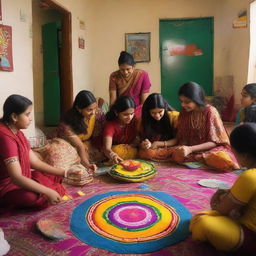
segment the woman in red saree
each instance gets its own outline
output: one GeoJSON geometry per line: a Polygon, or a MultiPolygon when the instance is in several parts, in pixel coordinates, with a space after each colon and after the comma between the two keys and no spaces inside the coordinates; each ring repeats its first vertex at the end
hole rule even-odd
{"type": "Polygon", "coordinates": [[[124,51],[122,51],[118,60],[119,70],[114,72],[110,75],[109,84],[110,105],[113,105],[117,98],[121,96],[129,96],[133,98],[135,102],[136,106],[136,110],[135,115],[140,117],[141,113],[142,105],[147,97],[150,90],[151,84],[149,78],[148,73],[142,70],[134,68],[135,62],[132,55],[124,51]]]}
{"type": "Polygon", "coordinates": [[[65,171],[53,167],[41,161],[33,152],[30,148],[29,143],[20,129],[27,129],[31,121],[32,102],[28,99],[19,95],[11,95],[6,100],[3,107],[3,117],[0,121],[0,143],[1,147],[0,158],[0,207],[5,209],[26,208],[41,209],[47,207],[49,203],[54,204],[60,202],[62,197],[65,193],[65,189],[61,184],[65,171]],[[31,168],[42,171],[31,171],[31,168]]]}
{"type": "Polygon", "coordinates": [[[218,111],[213,106],[205,104],[205,98],[203,89],[197,84],[193,82],[188,82],[179,88],[179,97],[182,107],[178,122],[176,140],[176,145],[179,145],[172,154],[172,159],[179,163],[194,161],[202,161],[207,165],[213,168],[224,171],[230,171],[236,168],[240,168],[231,149],[228,135],[224,127],[218,111]]]}

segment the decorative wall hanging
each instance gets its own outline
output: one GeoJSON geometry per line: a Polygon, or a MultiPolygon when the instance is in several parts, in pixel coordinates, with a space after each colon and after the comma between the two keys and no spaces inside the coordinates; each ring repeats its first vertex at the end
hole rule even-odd
{"type": "Polygon", "coordinates": [[[126,33],[125,36],[125,47],[126,51],[133,55],[135,62],[149,62],[150,60],[150,33],[126,33]]]}
{"type": "Polygon", "coordinates": [[[7,71],[13,71],[13,66],[12,47],[12,27],[10,26],[0,24],[0,70],[7,71]]]}
{"type": "Polygon", "coordinates": [[[1,0],[0,1],[0,20],[2,20],[2,9],[1,0]]]}
{"type": "Polygon", "coordinates": [[[233,19],[233,28],[246,28],[247,26],[247,10],[243,10],[238,14],[238,19],[237,17],[234,21],[233,19]]]}

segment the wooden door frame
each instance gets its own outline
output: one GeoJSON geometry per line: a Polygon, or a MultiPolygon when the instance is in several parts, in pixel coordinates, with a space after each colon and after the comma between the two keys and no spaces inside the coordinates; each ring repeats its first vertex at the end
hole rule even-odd
{"type": "Polygon", "coordinates": [[[40,3],[42,9],[49,10],[56,10],[62,14],[61,26],[62,30],[62,35],[60,55],[60,87],[61,93],[60,91],[61,97],[61,115],[69,109],[70,109],[73,103],[73,82],[72,59],[72,21],[71,12],[69,11],[54,0],[41,0],[40,3]]]}

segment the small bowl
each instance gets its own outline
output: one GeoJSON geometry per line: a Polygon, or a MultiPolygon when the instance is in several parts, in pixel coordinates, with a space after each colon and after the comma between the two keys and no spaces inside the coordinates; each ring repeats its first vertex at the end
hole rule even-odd
{"type": "Polygon", "coordinates": [[[138,169],[141,165],[141,162],[132,160],[125,160],[119,163],[127,170],[131,170],[130,171],[138,169]]]}

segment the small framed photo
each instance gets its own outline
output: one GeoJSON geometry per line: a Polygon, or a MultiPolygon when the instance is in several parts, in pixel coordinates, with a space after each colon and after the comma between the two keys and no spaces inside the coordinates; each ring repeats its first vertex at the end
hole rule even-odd
{"type": "Polygon", "coordinates": [[[135,62],[150,62],[150,32],[146,33],[126,33],[125,36],[125,50],[132,55],[133,55],[135,62]]]}

